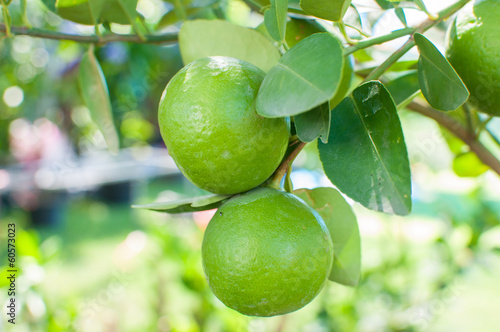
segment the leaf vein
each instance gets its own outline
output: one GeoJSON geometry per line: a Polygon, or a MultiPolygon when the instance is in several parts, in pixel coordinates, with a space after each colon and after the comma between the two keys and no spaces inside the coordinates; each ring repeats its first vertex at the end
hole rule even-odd
{"type": "Polygon", "coordinates": [[[324,97],[328,99],[330,97],[329,96],[325,91],[320,89],[310,81],[289,67],[285,65],[282,63],[278,63],[277,66],[283,68],[302,80],[317,91],[321,93],[324,97]]]}
{"type": "Polygon", "coordinates": [[[354,108],[359,119],[362,124],[365,131],[369,138],[371,143],[382,166],[384,171],[389,179],[391,184],[391,185],[397,194],[397,196],[405,209],[407,210],[404,201],[402,197],[402,193],[400,192],[395,184],[387,167],[371,134],[369,131],[367,126],[362,117],[357,104],[353,98],[353,100],[354,108]]]}

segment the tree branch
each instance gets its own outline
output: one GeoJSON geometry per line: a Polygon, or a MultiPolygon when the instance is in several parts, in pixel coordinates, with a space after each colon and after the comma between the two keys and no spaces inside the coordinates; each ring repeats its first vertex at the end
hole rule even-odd
{"type": "Polygon", "coordinates": [[[459,10],[469,2],[472,0],[460,0],[454,4],[444,9],[438,14],[438,18],[436,19],[429,18],[424,21],[415,27],[415,31],[411,34],[411,36],[405,43],[378,67],[373,70],[365,79],[364,81],[376,80],[391,66],[395,63],[415,45],[413,38],[414,33],[422,33],[426,31],[437,24],[448,18],[459,10]]]}
{"type": "Polygon", "coordinates": [[[354,45],[349,47],[344,50],[344,55],[348,55],[353,53],[361,49],[364,49],[376,45],[380,44],[399,38],[412,34],[416,31],[416,28],[402,28],[404,29],[395,30],[390,33],[389,34],[375,37],[371,37],[366,39],[361,40],[354,45]]]}
{"type": "MultiPolygon", "coordinates": [[[[144,40],[137,35],[129,34],[125,35],[110,33],[101,36],[93,35],[88,35],[88,36],[69,34],[44,29],[12,26],[11,25],[10,30],[11,35],[24,35],[34,37],[57,40],[68,40],[83,43],[105,44],[114,42],[148,43],[153,44],[172,43],[178,41],[178,33],[169,33],[157,35],[146,35],[144,40]]],[[[0,33],[6,33],[7,29],[6,25],[0,23],[0,33]]]]}
{"type": "Polygon", "coordinates": [[[489,167],[500,176],[500,161],[476,138],[474,134],[468,131],[461,123],[442,112],[436,110],[427,105],[423,102],[418,100],[414,100],[406,107],[409,109],[425,116],[431,118],[469,146],[470,150],[474,152],[483,163],[489,167]]]}

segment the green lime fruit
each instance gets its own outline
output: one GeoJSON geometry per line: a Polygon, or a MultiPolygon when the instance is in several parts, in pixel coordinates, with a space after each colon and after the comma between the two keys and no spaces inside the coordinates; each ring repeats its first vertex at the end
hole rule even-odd
{"type": "Polygon", "coordinates": [[[470,103],[482,112],[500,117],[500,0],[480,0],[470,3],[461,10],[454,21],[450,26],[447,36],[447,57],[470,91],[470,103]]]}
{"type": "Polygon", "coordinates": [[[215,295],[227,306],[243,314],[253,316],[271,316],[284,314],[300,309],[314,299],[323,287],[331,271],[333,260],[333,245],[328,229],[320,216],[299,198],[294,195],[273,189],[261,187],[232,198],[219,208],[206,229],[202,246],[203,265],[208,282],[215,295]]]}
{"type": "Polygon", "coordinates": [[[159,122],[161,134],[170,154],[183,174],[198,187],[217,194],[234,194],[249,190],[261,184],[272,175],[280,163],[286,151],[289,134],[285,118],[268,119],[257,114],[255,108],[255,99],[265,73],[251,64],[241,60],[229,57],[218,56],[199,59],[187,65],[172,78],[165,89],[159,105],[159,122]]]}

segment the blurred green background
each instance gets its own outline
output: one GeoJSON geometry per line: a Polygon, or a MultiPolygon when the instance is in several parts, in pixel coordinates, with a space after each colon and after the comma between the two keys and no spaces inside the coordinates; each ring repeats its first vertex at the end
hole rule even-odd
{"type": "MultiPolygon", "coordinates": [[[[0,269],[0,303],[4,309],[7,302],[6,253],[7,223],[17,224],[17,319],[15,328],[9,323],[2,308],[0,331],[354,331],[434,331],[439,332],[498,331],[500,302],[500,180],[493,172],[482,169],[473,177],[459,177],[453,169],[455,153],[449,146],[455,142],[432,121],[410,112],[400,111],[412,167],[414,209],[409,217],[396,217],[370,211],[353,202],[361,231],[363,275],[359,287],[352,288],[330,283],[312,303],[295,313],[267,319],[245,317],[226,307],[212,294],[203,275],[200,251],[203,232],[214,211],[174,216],[129,208],[132,203],[149,203],[159,198],[170,200],[202,194],[180,175],[166,153],[157,128],[157,105],[166,83],[183,66],[177,45],[146,45],[115,43],[97,48],[96,53],[106,77],[113,106],[113,113],[123,149],[117,156],[109,155],[102,136],[81,99],[76,85],[78,62],[86,47],[73,42],[45,40],[21,36],[0,41],[0,269]]],[[[213,1],[202,10],[193,11],[193,17],[213,18],[222,15],[231,22],[254,27],[261,21],[261,15],[253,13],[243,1],[213,1]]],[[[331,185],[322,172],[315,145],[311,143],[297,159],[292,177],[295,188],[331,185]]],[[[79,34],[92,33],[92,29],[64,21],[46,9],[40,0],[28,1],[28,17],[33,26],[79,34]]],[[[169,2],[141,0],[138,9],[148,25],[155,26],[162,16],[173,8],[169,2]]],[[[358,54],[357,64],[368,59],[376,59],[398,45],[394,44],[370,54],[358,54]]],[[[14,25],[22,25],[18,1],[13,1],[10,7],[14,25]]],[[[442,27],[430,33],[442,43],[444,32],[442,27]]],[[[380,20],[378,29],[388,29],[388,18],[380,20]]],[[[129,32],[129,27],[113,26],[114,31],[129,32]]],[[[499,133],[496,119],[489,125],[499,133]]]]}

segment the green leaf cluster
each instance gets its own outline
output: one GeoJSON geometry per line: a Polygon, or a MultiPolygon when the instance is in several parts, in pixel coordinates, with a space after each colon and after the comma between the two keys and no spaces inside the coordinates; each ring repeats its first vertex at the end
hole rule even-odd
{"type": "Polygon", "coordinates": [[[139,0],[53,0],[42,0],[49,9],[59,15],[63,18],[80,24],[89,25],[97,25],[101,23],[133,24],[137,16],[136,7],[139,0]]]}
{"type": "MultiPolygon", "coordinates": [[[[380,61],[362,46],[380,37],[370,37],[356,7],[349,1],[307,0],[256,0],[250,2],[260,10],[262,24],[254,30],[229,22],[223,0],[168,0],[171,9],[155,24],[156,29],[180,27],[178,39],[183,65],[208,56],[228,56],[246,61],[262,69],[266,74],[255,101],[257,113],[266,118],[285,118],[290,125],[290,146],[282,164],[286,172],[284,189],[300,197],[320,214],[327,224],[335,244],[335,262],[329,279],[352,287],[359,282],[360,238],[355,216],[342,194],[372,210],[399,215],[408,215],[412,208],[412,188],[409,158],[398,110],[402,110],[416,98],[424,98],[431,107],[453,119],[455,110],[466,107],[469,91],[456,71],[435,45],[421,33],[426,32],[422,26],[406,28],[410,37],[403,50],[407,51],[416,45],[419,55],[418,60],[397,61],[403,54],[395,53],[385,61],[380,61]],[[291,164],[285,164],[300,143],[313,143],[317,148],[324,173],[336,188],[299,189],[294,191],[291,179],[291,164]],[[359,32],[359,40],[352,40],[347,33],[348,28],[359,32]],[[356,26],[349,25],[349,17],[354,12],[357,16],[356,26]]],[[[116,152],[120,143],[114,124],[110,97],[101,67],[92,48],[81,58],[78,81],[82,99],[102,133],[110,149],[116,152]]],[[[48,8],[64,18],[80,24],[93,25],[104,23],[132,24],[138,19],[137,0],[42,0],[48,8]]],[[[196,212],[220,207],[231,196],[209,195],[177,201],[139,205],[134,207],[169,213],[196,212]]],[[[463,143],[456,144],[447,134],[446,138],[454,155],[452,169],[460,176],[478,176],[490,168],[463,143]]],[[[377,0],[379,11],[392,10],[404,26],[408,25],[405,12],[407,8],[417,8],[434,20],[422,1],[377,0]]],[[[478,142],[487,122],[473,111],[468,110],[471,122],[460,118],[459,123],[470,127],[470,133],[478,142]]],[[[272,178],[265,185],[276,185],[276,179],[272,178]]],[[[394,39],[387,38],[367,47],[394,39]]]]}

